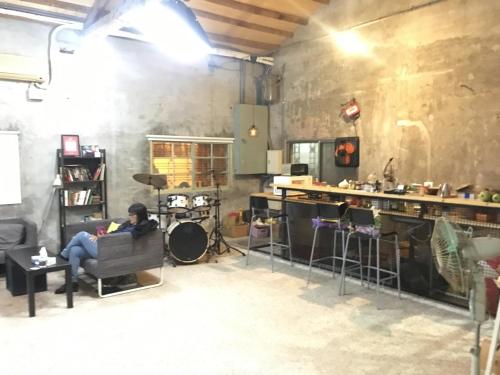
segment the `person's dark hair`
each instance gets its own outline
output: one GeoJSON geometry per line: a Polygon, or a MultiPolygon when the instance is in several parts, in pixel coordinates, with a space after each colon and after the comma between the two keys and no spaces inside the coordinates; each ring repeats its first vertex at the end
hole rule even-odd
{"type": "Polygon", "coordinates": [[[148,214],[147,209],[145,205],[141,203],[133,203],[128,209],[129,214],[133,214],[137,215],[137,223],[139,223],[143,221],[148,219],[148,214]]]}

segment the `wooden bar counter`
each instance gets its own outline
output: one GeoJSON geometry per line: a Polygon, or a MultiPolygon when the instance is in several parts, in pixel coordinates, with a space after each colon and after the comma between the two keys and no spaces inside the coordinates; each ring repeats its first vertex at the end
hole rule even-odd
{"type": "MultiPolygon", "coordinates": [[[[446,198],[430,195],[407,194],[401,195],[345,189],[335,187],[311,185],[288,185],[278,184],[274,187],[281,189],[281,196],[270,193],[252,193],[253,197],[264,197],[271,201],[280,202],[282,211],[288,213],[290,221],[293,250],[297,261],[307,263],[310,255],[313,231],[310,220],[317,215],[315,203],[323,203],[343,201],[366,207],[375,206],[383,216],[384,225],[389,224],[391,230],[397,230],[408,249],[402,260],[402,277],[403,289],[410,292],[458,304],[464,304],[454,296],[449,296],[447,284],[434,269],[432,253],[429,242],[435,218],[443,216],[465,228],[472,227],[475,236],[489,235],[500,238],[500,204],[472,199],[446,198]],[[321,198],[309,199],[310,193],[320,194],[321,198]]],[[[331,255],[332,234],[324,231],[319,236],[319,246],[318,257],[331,255]]],[[[332,267],[325,263],[324,268],[332,267]]]]}

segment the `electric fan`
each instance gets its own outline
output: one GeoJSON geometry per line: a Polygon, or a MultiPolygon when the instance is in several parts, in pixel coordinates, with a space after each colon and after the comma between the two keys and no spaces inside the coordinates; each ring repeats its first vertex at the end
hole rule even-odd
{"type": "MultiPolygon", "coordinates": [[[[479,344],[481,323],[487,320],[486,305],[486,299],[483,267],[477,262],[490,259],[500,256],[500,239],[487,237],[470,238],[471,232],[465,232],[456,224],[450,222],[444,218],[437,218],[431,240],[431,246],[438,271],[454,290],[462,293],[469,292],[469,307],[475,326],[475,341],[474,346],[471,350],[472,357],[471,366],[471,374],[479,375],[479,360],[480,348],[479,344]]],[[[491,348],[495,346],[497,338],[493,337],[491,348]]]]}

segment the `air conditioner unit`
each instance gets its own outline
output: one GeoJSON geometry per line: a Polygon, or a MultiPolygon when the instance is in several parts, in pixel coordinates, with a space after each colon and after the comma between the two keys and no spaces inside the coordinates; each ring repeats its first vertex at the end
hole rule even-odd
{"type": "Polygon", "coordinates": [[[22,81],[29,82],[43,83],[45,80],[43,77],[43,64],[39,59],[31,57],[16,55],[4,54],[0,54],[0,80],[22,81]]]}

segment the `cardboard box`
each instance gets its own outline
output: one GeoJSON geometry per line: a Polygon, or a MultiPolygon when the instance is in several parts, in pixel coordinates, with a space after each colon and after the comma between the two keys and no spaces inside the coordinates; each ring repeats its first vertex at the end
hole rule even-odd
{"type": "Polygon", "coordinates": [[[224,235],[228,237],[235,238],[244,237],[248,235],[249,225],[250,224],[237,224],[239,225],[235,225],[224,227],[223,232],[224,235]]]}
{"type": "MultiPolygon", "coordinates": [[[[487,362],[491,340],[490,338],[485,338],[481,341],[480,364],[480,368],[483,372],[486,368],[487,362]]],[[[492,371],[492,375],[500,375],[500,352],[497,348],[495,355],[492,371]]]]}

